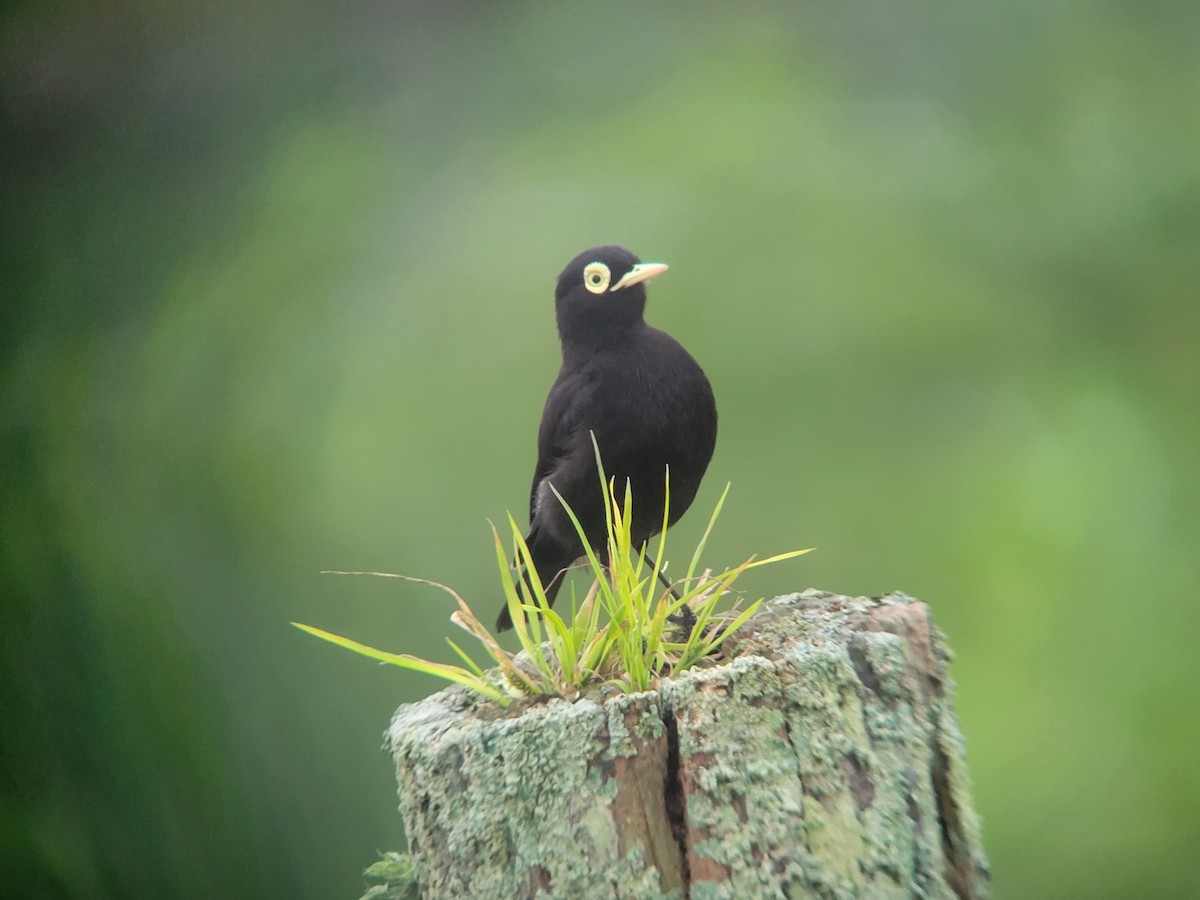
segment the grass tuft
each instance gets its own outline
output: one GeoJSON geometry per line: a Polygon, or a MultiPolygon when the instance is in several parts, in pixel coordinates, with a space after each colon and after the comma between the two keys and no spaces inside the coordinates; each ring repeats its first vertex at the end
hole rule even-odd
{"type": "Polygon", "coordinates": [[[606,478],[597,448],[597,461],[606,497],[607,541],[603,556],[590,546],[579,521],[564,499],[555,491],[581,538],[593,580],[581,604],[572,596],[568,618],[551,609],[520,529],[511,515],[507,516],[508,550],[499,530],[492,525],[494,550],[502,588],[522,653],[507,652],[456,591],[433,581],[388,573],[338,572],[332,574],[390,577],[434,586],[452,597],[457,606],[450,620],[478,640],[492,667],[486,670],[449,637],[446,641],[463,665],[437,663],[408,654],[390,653],[308,625],[291,623],[309,634],[369,658],[467,686],[504,707],[517,697],[551,695],[573,698],[590,685],[609,684],[629,693],[648,690],[664,675],[685,670],[711,654],[759,608],[761,598],[743,607],[732,586],[745,571],[800,556],[810,550],[795,550],[760,560],[752,557],[734,568],[715,573],[700,567],[701,556],[730,490],[727,484],[716,505],[683,578],[673,583],[674,593],[663,586],[659,577],[665,566],[667,511],[669,507],[669,471],[662,529],[653,555],[648,557],[646,545],[635,546],[631,534],[633,499],[628,483],[621,497],[614,479],[606,478]],[[524,579],[514,578],[512,559],[524,579]],[[529,587],[517,588],[522,579],[529,587]]]}

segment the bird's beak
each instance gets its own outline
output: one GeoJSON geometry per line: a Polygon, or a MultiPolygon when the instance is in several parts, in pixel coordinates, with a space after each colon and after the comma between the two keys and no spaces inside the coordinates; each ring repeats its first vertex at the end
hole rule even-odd
{"type": "Polygon", "coordinates": [[[650,280],[667,271],[668,265],[660,263],[641,263],[636,265],[620,279],[617,283],[610,287],[609,292],[614,292],[630,286],[650,280]]]}

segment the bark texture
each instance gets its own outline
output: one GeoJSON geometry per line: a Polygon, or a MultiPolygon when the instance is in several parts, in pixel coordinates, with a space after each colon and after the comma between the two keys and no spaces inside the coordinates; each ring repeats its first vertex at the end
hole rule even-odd
{"type": "Polygon", "coordinates": [[[969,795],[963,742],[953,715],[948,651],[925,606],[899,593],[869,600],[811,591],[775,598],[725,644],[722,657],[665,681],[652,693],[531,701],[503,710],[463,689],[451,688],[398,710],[386,737],[397,768],[401,809],[422,897],[429,898],[802,898],[981,898],[987,896],[988,872],[969,795]]]}

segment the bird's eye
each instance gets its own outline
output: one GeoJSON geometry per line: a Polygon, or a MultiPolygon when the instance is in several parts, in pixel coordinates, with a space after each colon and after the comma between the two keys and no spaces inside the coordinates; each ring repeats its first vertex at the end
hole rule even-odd
{"type": "Polygon", "coordinates": [[[606,291],[610,283],[611,275],[609,268],[602,262],[593,262],[584,268],[584,286],[591,292],[595,294],[601,294],[606,291]]]}

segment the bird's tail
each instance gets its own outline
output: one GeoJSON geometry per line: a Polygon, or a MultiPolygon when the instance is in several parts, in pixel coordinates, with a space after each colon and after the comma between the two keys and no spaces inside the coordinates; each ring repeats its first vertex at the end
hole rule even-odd
{"type": "MultiPolygon", "coordinates": [[[[574,556],[568,552],[563,552],[557,548],[549,548],[550,552],[536,541],[535,534],[532,533],[526,538],[538,577],[543,586],[548,605],[553,605],[564,580],[566,571],[574,562],[574,556]]],[[[523,568],[516,584],[518,592],[527,602],[532,604],[533,591],[527,571],[523,568]]],[[[501,609],[496,624],[497,632],[509,631],[513,625],[507,602],[501,609]]]]}

